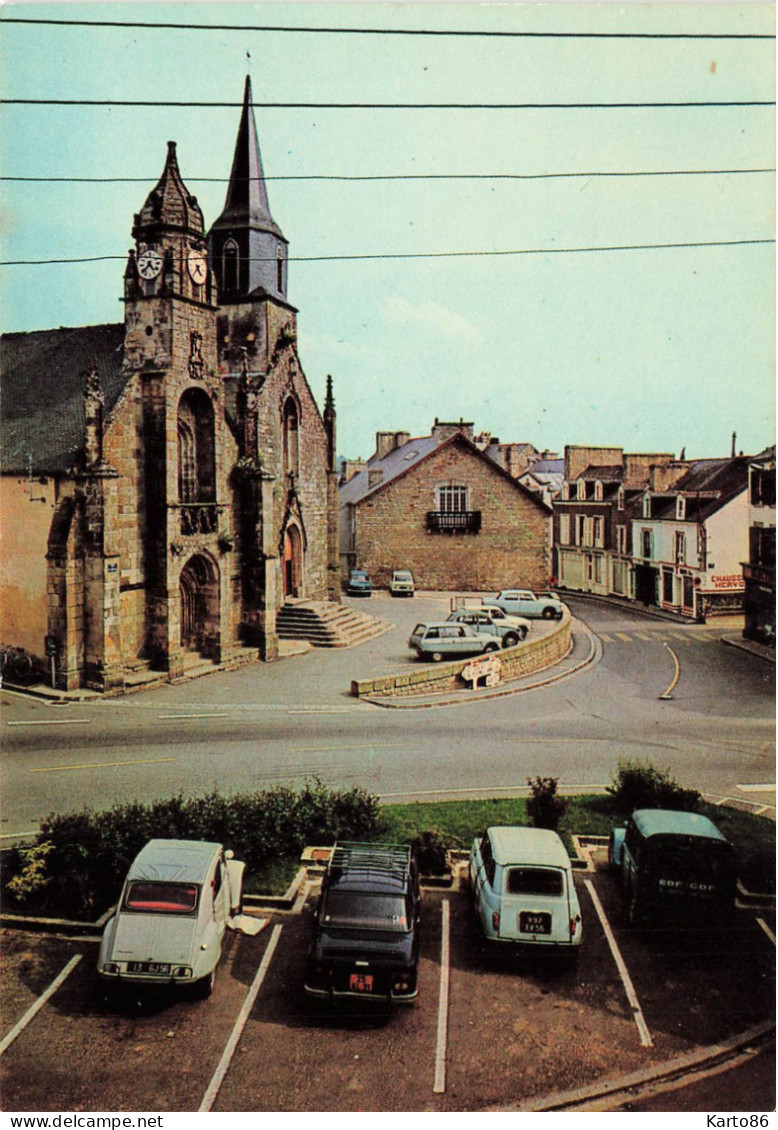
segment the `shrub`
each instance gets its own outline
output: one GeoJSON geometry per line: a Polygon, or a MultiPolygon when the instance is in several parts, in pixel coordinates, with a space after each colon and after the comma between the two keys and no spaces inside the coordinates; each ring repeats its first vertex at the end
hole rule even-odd
{"type": "Polygon", "coordinates": [[[534,781],[528,777],[527,783],[531,791],[531,795],[526,802],[527,812],[535,827],[555,830],[560,820],[567,812],[570,801],[557,795],[558,779],[550,777],[543,778],[538,776],[534,781]]]}
{"type": "Polygon", "coordinates": [[[635,759],[621,759],[611,786],[607,789],[617,810],[627,815],[640,808],[660,808],[681,811],[696,811],[701,798],[698,791],[681,787],[668,770],[657,767],[652,762],[635,759]]]}
{"type": "Polygon", "coordinates": [[[297,791],[284,786],[226,797],[216,791],[193,799],[179,795],[147,805],[132,801],[102,812],[88,811],[50,816],[41,822],[36,844],[28,849],[16,849],[6,854],[4,889],[14,901],[39,906],[41,900],[32,894],[43,895],[46,910],[71,915],[93,915],[108,907],[118,896],[129,865],[148,840],[155,838],[175,838],[218,842],[233,850],[251,872],[273,857],[297,854],[309,843],[329,844],[336,839],[374,839],[380,827],[378,799],[359,787],[341,791],[331,790],[315,779],[297,791]]]}
{"type": "Polygon", "coordinates": [[[448,869],[447,844],[443,836],[435,829],[423,831],[410,842],[415,851],[417,856],[420,873],[426,876],[437,876],[444,875],[448,869]]]}

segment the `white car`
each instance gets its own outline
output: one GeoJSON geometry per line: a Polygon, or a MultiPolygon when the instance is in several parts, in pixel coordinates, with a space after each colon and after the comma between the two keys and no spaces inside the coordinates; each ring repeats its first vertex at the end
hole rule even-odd
{"type": "Polygon", "coordinates": [[[415,590],[414,578],[409,570],[393,570],[389,585],[389,591],[392,596],[404,596],[413,597],[415,590]]]}
{"type": "Polygon", "coordinates": [[[105,988],[126,984],[153,986],[191,986],[198,996],[210,996],[228,920],[240,913],[244,863],[235,860],[220,844],[201,841],[156,839],[149,841],[131,864],[117,909],[104,929],[96,970],[105,988]]]}
{"type": "Polygon", "coordinates": [[[510,615],[517,615],[530,618],[555,619],[561,619],[564,611],[564,606],[557,596],[545,595],[537,595],[530,590],[518,589],[504,589],[493,598],[483,600],[484,604],[490,606],[497,606],[510,615]]]}
{"type": "Polygon", "coordinates": [[[532,827],[508,826],[493,826],[473,841],[469,861],[469,882],[475,910],[481,930],[486,941],[507,946],[519,944],[545,950],[563,950],[574,954],[582,939],[582,919],[569,856],[558,834],[550,830],[532,827]]]}

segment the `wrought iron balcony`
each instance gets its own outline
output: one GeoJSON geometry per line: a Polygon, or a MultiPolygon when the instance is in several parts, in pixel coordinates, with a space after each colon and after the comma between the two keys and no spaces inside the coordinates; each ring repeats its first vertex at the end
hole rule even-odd
{"type": "Polygon", "coordinates": [[[427,531],[431,533],[463,533],[476,534],[480,532],[481,526],[481,511],[462,511],[458,512],[438,511],[427,512],[427,531]]]}
{"type": "Polygon", "coordinates": [[[200,534],[211,534],[216,532],[218,524],[218,512],[219,508],[216,503],[188,503],[180,505],[180,528],[182,536],[190,536],[200,534]]]}

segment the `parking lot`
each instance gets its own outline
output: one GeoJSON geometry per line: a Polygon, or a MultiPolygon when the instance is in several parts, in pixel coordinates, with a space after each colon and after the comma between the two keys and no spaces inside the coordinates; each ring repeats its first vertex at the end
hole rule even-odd
{"type": "Polygon", "coordinates": [[[386,1014],[333,1013],[302,996],[302,975],[316,886],[298,913],[273,913],[257,937],[229,934],[213,996],[205,1002],[162,997],[106,1003],[95,980],[96,942],[7,931],[4,936],[2,1082],[6,1110],[159,1111],[471,1111],[517,1105],[633,1072],[731,1037],[772,1018],[775,920],[758,911],[739,910],[731,932],[683,935],[628,929],[614,880],[603,870],[576,874],[584,920],[584,940],[577,967],[548,958],[483,954],[464,886],[424,891],[419,1001],[386,1014]],[[73,968],[31,1019],[29,1011],[71,962],[73,968]]]}

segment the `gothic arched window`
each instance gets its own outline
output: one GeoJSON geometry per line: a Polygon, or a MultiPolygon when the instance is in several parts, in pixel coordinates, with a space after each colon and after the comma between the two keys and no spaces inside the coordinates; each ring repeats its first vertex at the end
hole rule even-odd
{"type": "Polygon", "coordinates": [[[290,396],[285,402],[283,412],[283,449],[284,471],[288,473],[299,473],[299,421],[297,405],[294,398],[290,396]]]}
{"type": "Polygon", "coordinates": [[[189,389],[183,395],[179,403],[177,424],[178,446],[178,471],[179,501],[183,503],[204,502],[214,502],[216,495],[214,427],[214,414],[210,398],[201,389],[189,389]]]}

